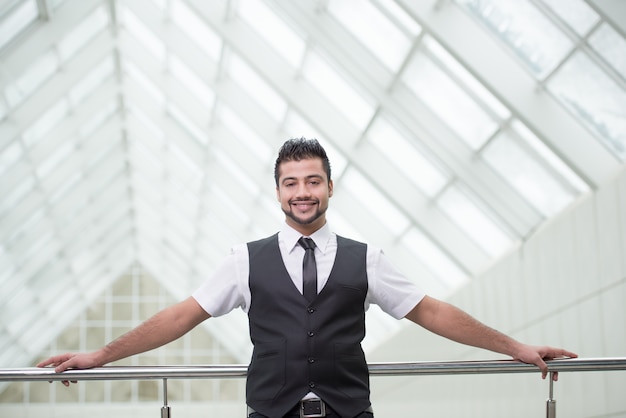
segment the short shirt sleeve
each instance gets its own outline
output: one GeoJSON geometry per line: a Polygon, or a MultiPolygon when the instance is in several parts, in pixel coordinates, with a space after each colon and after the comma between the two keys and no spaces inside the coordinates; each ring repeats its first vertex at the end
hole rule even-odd
{"type": "Polygon", "coordinates": [[[237,308],[242,308],[245,312],[249,303],[244,287],[247,286],[247,281],[249,269],[248,260],[248,252],[246,244],[241,244],[232,248],[229,254],[221,264],[201,285],[196,291],[192,293],[192,297],[196,300],[205,311],[214,317],[222,316],[237,308]]]}
{"type": "Polygon", "coordinates": [[[376,304],[385,312],[396,319],[400,319],[404,317],[423,299],[426,294],[418,285],[410,280],[396,269],[380,249],[376,248],[370,248],[368,245],[367,262],[368,285],[369,285],[367,304],[376,304]]]}

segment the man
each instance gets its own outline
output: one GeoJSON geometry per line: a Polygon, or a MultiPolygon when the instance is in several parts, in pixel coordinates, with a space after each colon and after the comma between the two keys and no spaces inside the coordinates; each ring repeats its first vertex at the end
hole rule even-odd
{"type": "Polygon", "coordinates": [[[326,223],[326,212],[333,190],[330,165],[324,150],[317,140],[290,139],[281,147],[275,166],[276,193],[286,220],[280,232],[270,237],[234,247],[229,256],[211,277],[189,298],[158,313],[136,328],[95,352],[77,354],[69,353],[53,357],[40,363],[38,367],[53,366],[58,373],[71,368],[92,368],[161,346],[178,338],[208,318],[225,314],[239,306],[248,313],[251,338],[254,348],[248,373],[246,394],[249,418],[276,418],[298,416],[361,418],[374,417],[371,407],[367,365],[361,346],[365,331],[365,311],[372,302],[397,319],[404,317],[437,334],[458,342],[509,355],[515,359],[537,365],[545,378],[548,370],[544,360],[567,356],[576,357],[575,353],[556,348],[523,344],[484,325],[456,307],[425,295],[417,286],[397,272],[379,249],[335,235],[326,223]]]}

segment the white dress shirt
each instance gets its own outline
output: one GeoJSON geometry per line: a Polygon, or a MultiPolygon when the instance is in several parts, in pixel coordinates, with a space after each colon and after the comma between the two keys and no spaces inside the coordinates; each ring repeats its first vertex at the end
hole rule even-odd
{"type": "MultiPolygon", "coordinates": [[[[241,308],[247,313],[250,305],[251,297],[248,283],[249,271],[248,244],[240,244],[233,247],[228,256],[217,269],[192,295],[207,313],[215,317],[223,315],[237,308],[241,308]]],[[[425,294],[418,286],[396,270],[380,249],[374,248],[368,245],[367,252],[366,268],[368,279],[368,291],[364,307],[367,311],[370,304],[376,304],[385,312],[397,319],[403,318],[421,301],[425,294]]],[[[279,247],[284,264],[296,288],[302,293],[302,263],[305,251],[297,242],[302,235],[285,223],[278,235],[279,247]]],[[[325,286],[333,266],[337,250],[337,237],[327,224],[310,236],[316,244],[315,253],[318,277],[318,293],[325,286]]]]}

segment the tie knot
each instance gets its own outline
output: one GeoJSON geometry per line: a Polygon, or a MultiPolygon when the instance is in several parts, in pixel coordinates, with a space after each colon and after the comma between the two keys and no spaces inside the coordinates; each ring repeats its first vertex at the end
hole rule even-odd
{"type": "Polygon", "coordinates": [[[314,241],[310,238],[301,237],[298,241],[299,244],[306,250],[312,249],[311,250],[315,249],[316,246],[314,241]]]}

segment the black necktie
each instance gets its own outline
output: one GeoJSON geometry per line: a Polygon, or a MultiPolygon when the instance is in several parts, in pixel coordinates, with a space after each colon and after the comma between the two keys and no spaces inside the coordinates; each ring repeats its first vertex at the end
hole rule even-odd
{"type": "Polygon", "coordinates": [[[317,294],[317,272],[314,252],[315,244],[313,239],[301,237],[298,242],[305,250],[305,253],[303,261],[303,294],[309,302],[313,300],[317,294]]]}

